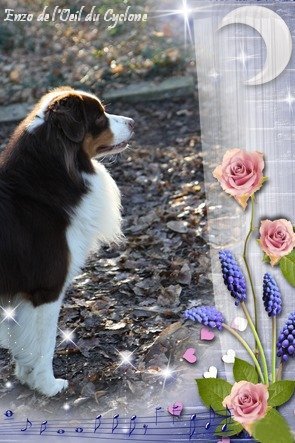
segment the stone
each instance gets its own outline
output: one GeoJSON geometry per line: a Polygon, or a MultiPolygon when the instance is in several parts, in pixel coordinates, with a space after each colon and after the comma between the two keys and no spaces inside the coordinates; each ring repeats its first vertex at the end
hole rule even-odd
{"type": "Polygon", "coordinates": [[[195,88],[194,79],[190,76],[184,76],[182,77],[171,77],[159,83],[155,83],[151,81],[142,82],[112,91],[107,92],[104,96],[104,100],[121,100],[127,102],[133,102],[141,100],[156,100],[193,95],[195,88]]]}
{"type": "MultiPolygon", "coordinates": [[[[178,97],[193,95],[195,90],[195,83],[192,76],[180,76],[178,77],[171,77],[159,83],[155,83],[151,81],[142,82],[134,84],[115,90],[107,92],[103,95],[103,99],[107,101],[112,101],[119,100],[127,102],[137,102],[140,100],[160,100],[178,97]]],[[[26,116],[33,106],[32,104],[22,103],[17,103],[6,106],[0,106],[0,123],[11,122],[16,122],[21,120],[26,117],[26,116]]]]}
{"type": "Polygon", "coordinates": [[[0,123],[19,121],[23,119],[28,113],[32,108],[33,105],[25,103],[21,103],[17,104],[13,104],[6,106],[0,106],[0,123]]]}

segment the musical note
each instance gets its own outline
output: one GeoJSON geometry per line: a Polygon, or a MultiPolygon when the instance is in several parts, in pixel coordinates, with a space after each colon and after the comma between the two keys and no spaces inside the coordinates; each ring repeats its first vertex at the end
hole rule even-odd
{"type": "Polygon", "coordinates": [[[40,430],[39,434],[42,435],[43,431],[44,433],[47,427],[47,420],[46,420],[42,422],[40,426],[40,430]]]}
{"type": "Polygon", "coordinates": [[[209,422],[206,423],[205,428],[207,431],[210,428],[212,420],[215,418],[215,412],[211,406],[210,407],[210,411],[209,422]]]}
{"type": "Polygon", "coordinates": [[[101,415],[98,415],[95,420],[94,434],[101,425],[101,415]]]}
{"type": "Polygon", "coordinates": [[[193,414],[190,419],[190,426],[189,439],[191,439],[195,433],[196,429],[196,414],[193,414]]]}
{"type": "Polygon", "coordinates": [[[10,410],[7,410],[4,414],[7,418],[11,418],[12,417],[14,413],[10,410]]]}
{"type": "Polygon", "coordinates": [[[79,427],[75,429],[75,432],[78,433],[82,433],[83,432],[83,428],[81,427],[79,427]]]}
{"type": "Polygon", "coordinates": [[[136,417],[137,419],[136,415],[135,415],[131,417],[129,427],[129,437],[131,436],[136,427],[136,417]]]}
{"type": "Polygon", "coordinates": [[[221,430],[223,432],[225,432],[227,430],[228,422],[229,421],[228,418],[231,419],[232,415],[231,417],[231,413],[228,407],[226,405],[226,416],[225,420],[226,420],[225,424],[222,425],[221,430]]]}
{"type": "Polygon", "coordinates": [[[146,424],[143,425],[144,431],[144,435],[146,435],[148,429],[148,425],[146,424]]]}
{"type": "Polygon", "coordinates": [[[114,431],[115,431],[119,424],[119,414],[117,414],[113,417],[112,428],[112,433],[114,433],[114,431]]]}
{"type": "Polygon", "coordinates": [[[65,432],[65,430],[63,429],[58,429],[57,433],[60,434],[64,434],[65,432]]]}
{"type": "Polygon", "coordinates": [[[28,427],[29,424],[29,429],[32,425],[32,422],[27,418],[26,424],[25,428],[22,428],[21,431],[27,431],[28,427]]]}
{"type": "Polygon", "coordinates": [[[158,412],[163,408],[161,407],[157,407],[155,408],[156,416],[156,422],[155,422],[157,426],[158,424],[158,412]]]}
{"type": "Polygon", "coordinates": [[[175,416],[178,415],[179,415],[179,413],[181,406],[178,404],[173,404],[172,409],[173,425],[175,422],[175,416]]]}

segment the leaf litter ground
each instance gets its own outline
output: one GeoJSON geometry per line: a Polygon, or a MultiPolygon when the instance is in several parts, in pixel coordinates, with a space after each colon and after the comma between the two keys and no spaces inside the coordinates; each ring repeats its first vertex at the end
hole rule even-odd
{"type": "MultiPolygon", "coordinates": [[[[207,241],[206,212],[200,142],[196,101],[192,98],[129,105],[118,103],[108,111],[129,116],[137,121],[136,135],[129,149],[115,158],[105,159],[104,163],[117,182],[122,192],[125,242],[119,246],[104,247],[99,253],[92,255],[68,292],[60,315],[59,328],[63,330],[74,330],[74,344],[61,343],[63,337],[59,333],[54,363],[56,377],[65,377],[71,381],[67,392],[49,399],[31,391],[18,383],[13,376],[13,366],[6,351],[0,350],[2,382],[0,391],[1,403],[13,410],[26,413],[32,409],[45,411],[50,415],[61,409],[66,401],[79,416],[87,416],[95,411],[129,410],[144,401],[146,408],[151,407],[161,400],[163,388],[173,390],[185,381],[180,358],[185,347],[197,343],[192,341],[193,332],[182,320],[182,312],[187,306],[208,303],[212,300],[212,285],[207,273],[211,266],[207,241]],[[120,353],[124,351],[132,352],[132,365],[121,365],[120,353]],[[165,381],[161,374],[168,365],[177,369],[173,377],[165,381]],[[5,384],[10,380],[13,386],[8,389],[5,384]]],[[[2,126],[1,142],[5,142],[14,125],[2,126]]]]}

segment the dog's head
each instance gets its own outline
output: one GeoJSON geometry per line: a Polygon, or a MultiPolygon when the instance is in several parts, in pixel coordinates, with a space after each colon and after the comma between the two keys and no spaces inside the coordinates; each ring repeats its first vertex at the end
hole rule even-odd
{"type": "Polygon", "coordinates": [[[58,140],[62,140],[65,147],[67,143],[78,145],[86,153],[89,158],[110,155],[120,152],[128,146],[128,141],[133,134],[134,125],[134,121],[130,118],[106,113],[104,107],[99,99],[92,94],[66,87],[62,87],[56,89],[45,95],[37,105],[28,118],[26,125],[26,130],[30,133],[36,133],[40,127],[46,126],[46,133],[47,137],[54,137],[58,140]]]}

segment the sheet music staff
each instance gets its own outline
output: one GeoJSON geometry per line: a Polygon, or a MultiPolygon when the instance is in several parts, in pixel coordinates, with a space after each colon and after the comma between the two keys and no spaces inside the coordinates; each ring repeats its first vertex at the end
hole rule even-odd
{"type": "Polygon", "coordinates": [[[93,418],[79,420],[75,419],[62,420],[56,419],[33,420],[32,418],[27,418],[22,421],[16,419],[15,414],[10,409],[4,412],[4,417],[0,425],[0,440],[2,441],[1,436],[13,437],[24,435],[39,437],[38,442],[47,437],[76,437],[80,439],[93,439],[107,441],[117,441],[129,439],[133,441],[162,442],[169,436],[169,441],[181,442],[182,441],[217,441],[218,439],[214,434],[216,427],[221,424],[221,429],[224,434],[231,430],[233,420],[229,409],[225,409],[220,411],[214,411],[211,407],[208,412],[183,413],[179,416],[170,414],[161,407],[156,407],[153,414],[149,416],[142,416],[135,414],[129,417],[121,417],[118,413],[111,417],[105,417],[98,415],[93,418]]]}

